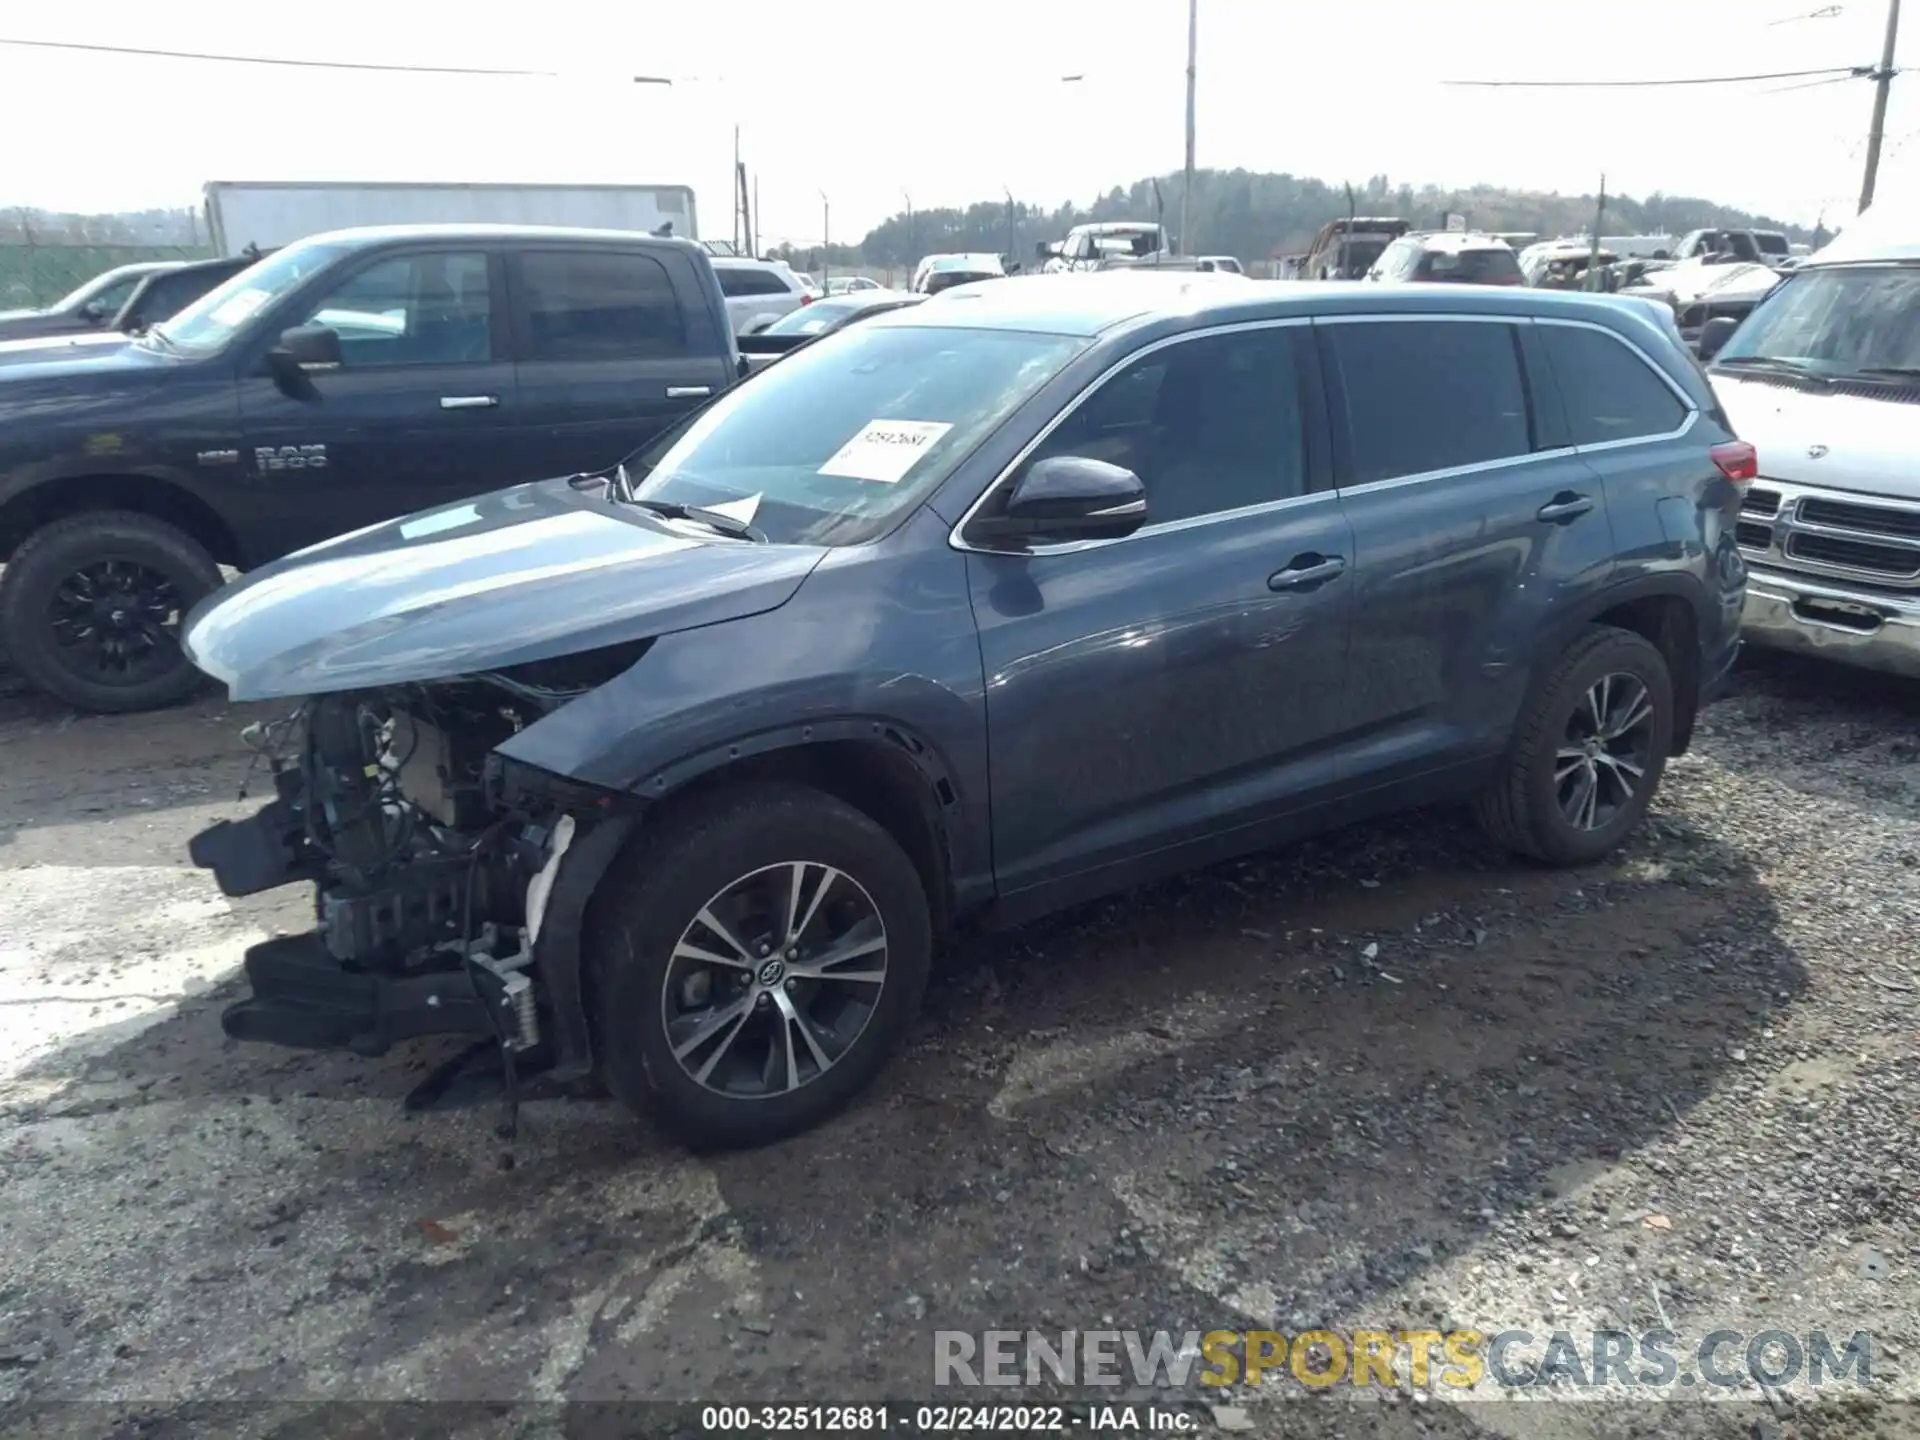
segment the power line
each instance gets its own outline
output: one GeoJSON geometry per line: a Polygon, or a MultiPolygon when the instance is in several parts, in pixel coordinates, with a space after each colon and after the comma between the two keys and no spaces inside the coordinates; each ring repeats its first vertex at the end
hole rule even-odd
{"type": "Polygon", "coordinates": [[[1850,80],[1858,77],[1850,74],[1831,76],[1819,79],[1769,88],[1758,93],[1764,95],[1787,93],[1837,84],[1843,84],[1850,80]]]}
{"type": "Polygon", "coordinates": [[[532,70],[346,62],[181,51],[87,43],[23,39],[0,37],[0,46],[4,46],[285,67],[399,73],[532,77],[552,77],[554,72],[532,70]]]}
{"type": "Polygon", "coordinates": [[[1799,71],[1727,76],[1640,80],[1567,80],[1545,81],[1521,80],[1445,80],[1442,85],[1488,88],[1633,88],[1730,84],[1824,76],[1839,78],[1874,78],[1879,74],[1875,66],[1852,66],[1799,71]]]}

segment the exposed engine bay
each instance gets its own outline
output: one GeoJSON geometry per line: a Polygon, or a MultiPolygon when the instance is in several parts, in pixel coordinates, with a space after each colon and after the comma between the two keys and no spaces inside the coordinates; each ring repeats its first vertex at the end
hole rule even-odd
{"type": "Polygon", "coordinates": [[[250,820],[219,823],[193,838],[190,854],[231,897],[307,881],[315,885],[313,932],[266,941],[249,949],[244,967],[253,994],[227,1008],[222,1025],[233,1038],[380,1055],[396,1040],[432,1033],[470,1034],[502,1061],[511,1102],[518,1071],[531,1066],[579,1077],[591,1067],[579,997],[578,937],[587,893],[629,822],[611,794],[505,759],[493,747],[586,690],[631,657],[596,653],[506,673],[311,698],[281,720],[249,727],[245,738],[271,770],[275,797],[250,820]],[[560,944],[541,947],[563,865],[584,834],[596,831],[599,855],[561,900],[560,944]]]}

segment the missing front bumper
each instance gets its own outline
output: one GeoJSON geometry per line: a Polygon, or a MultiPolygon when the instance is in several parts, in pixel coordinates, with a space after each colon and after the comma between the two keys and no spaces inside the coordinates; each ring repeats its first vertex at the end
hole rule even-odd
{"type": "Polygon", "coordinates": [[[274,938],[249,948],[243,970],[252,994],[225,1009],[221,1026],[231,1038],[309,1049],[346,1049],[365,1055],[383,1055],[395,1041],[431,1034],[494,1035],[497,1026],[466,968],[403,976],[350,972],[329,953],[319,934],[274,938]]]}

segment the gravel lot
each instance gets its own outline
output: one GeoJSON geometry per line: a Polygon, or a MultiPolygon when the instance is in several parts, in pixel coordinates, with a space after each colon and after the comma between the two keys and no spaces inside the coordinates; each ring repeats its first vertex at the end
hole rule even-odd
{"type": "Polygon", "coordinates": [[[514,1169],[501,1168],[490,1102],[407,1115],[397,1101],[444,1050],[427,1043],[377,1061],[232,1046],[216,1022],[244,945],[304,919],[300,894],[229,903],[184,862],[189,833],[239,812],[241,709],[212,701],[156,716],[77,719],[32,696],[0,700],[0,1431],[21,1434],[597,1434],[590,1410],[300,1411],[294,1401],[928,1399],[934,1328],[1338,1328],[1627,1329],[1871,1332],[1872,1384],[1719,1391],[1529,1404],[1275,1385],[1158,1395],[1208,1426],[1271,1435],[1895,1437],[1920,1430],[1920,691],[1822,667],[1762,659],[1670,773],[1654,822],[1615,863],[1570,875],[1519,868],[1486,849],[1460,815],[1434,812],[1370,826],[964,947],[935,989],[915,1043],[853,1111],[811,1136],[760,1154],[694,1160],[608,1102],[542,1098],[526,1106],[514,1169]]]}

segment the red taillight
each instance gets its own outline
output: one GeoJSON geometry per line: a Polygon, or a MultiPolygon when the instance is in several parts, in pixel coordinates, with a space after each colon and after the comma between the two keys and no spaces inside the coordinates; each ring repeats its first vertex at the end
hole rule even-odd
{"type": "Polygon", "coordinates": [[[1752,481],[1758,476],[1757,450],[1748,442],[1735,440],[1714,445],[1710,452],[1712,460],[1723,475],[1731,481],[1742,484],[1752,481]]]}
{"type": "Polygon", "coordinates": [[[803,293],[799,304],[803,307],[811,304],[816,297],[809,293],[803,293]]]}

